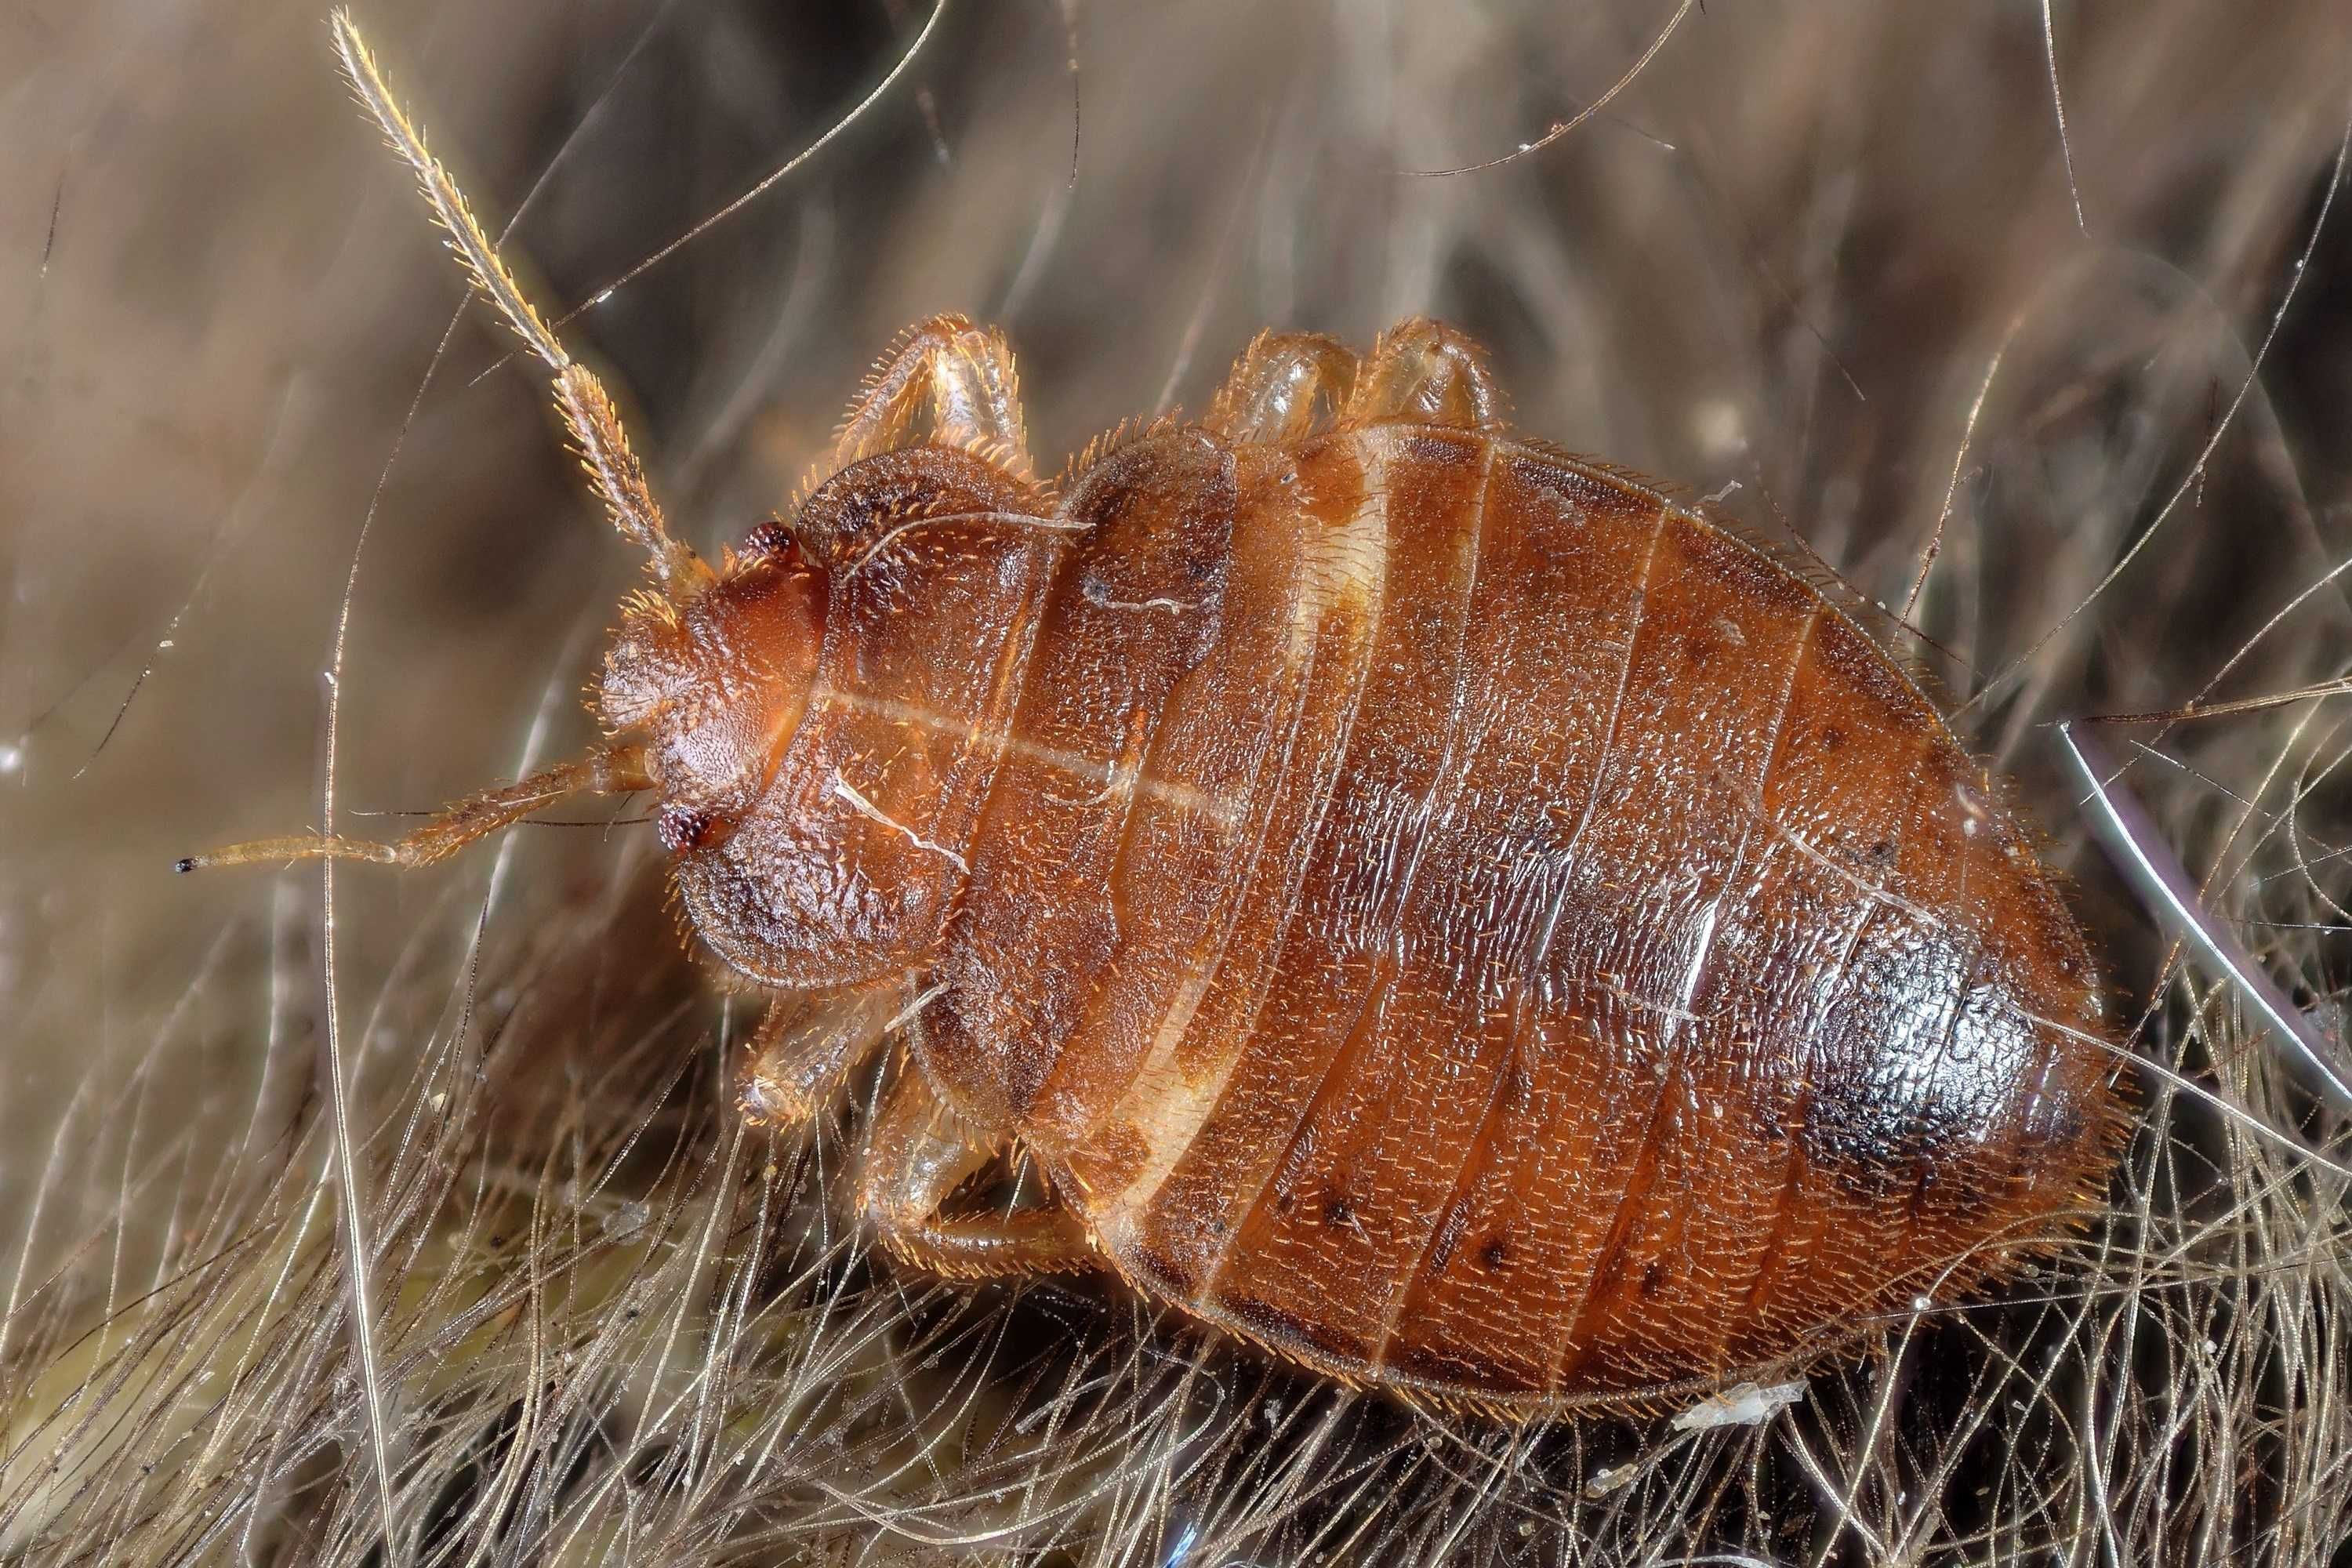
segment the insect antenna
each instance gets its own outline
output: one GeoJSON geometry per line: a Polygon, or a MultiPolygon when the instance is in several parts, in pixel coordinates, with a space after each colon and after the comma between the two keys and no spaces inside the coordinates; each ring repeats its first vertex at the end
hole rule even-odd
{"type": "Polygon", "coordinates": [[[553,373],[555,402],[580,451],[583,466],[620,533],[648,552],[653,571],[671,600],[689,599],[713,579],[706,564],[669,532],[608,392],[592,371],[572,359],[515,279],[446,167],[428,151],[422,133],[394,101],[379,68],[348,12],[338,9],[331,24],[339,57],[356,95],[380,126],[391,146],[410,164],[474,286],[553,373]]]}

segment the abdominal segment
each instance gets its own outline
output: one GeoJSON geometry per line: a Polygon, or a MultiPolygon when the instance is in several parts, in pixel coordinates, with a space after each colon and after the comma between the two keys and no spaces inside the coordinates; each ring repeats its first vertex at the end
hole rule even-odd
{"type": "Polygon", "coordinates": [[[2102,1171],[2116,1113],[2100,1061],[2065,1032],[2100,1029],[2088,959],[2044,871],[1928,704],[1843,614],[1751,546],[1614,477],[1496,437],[1406,424],[1240,451],[1213,619],[1191,623],[1179,672],[1156,691],[1127,662],[1156,631],[1094,623],[1120,659],[1042,637],[1017,731],[1063,750],[1110,754],[1110,778],[1089,793],[1041,760],[1010,756],[977,842],[933,1068],[1031,1140],[1122,1272],[1193,1313],[1324,1370],[1436,1399],[1538,1410],[1782,1360],[1916,1293],[1963,1290],[2037,1242],[2102,1171]]]}

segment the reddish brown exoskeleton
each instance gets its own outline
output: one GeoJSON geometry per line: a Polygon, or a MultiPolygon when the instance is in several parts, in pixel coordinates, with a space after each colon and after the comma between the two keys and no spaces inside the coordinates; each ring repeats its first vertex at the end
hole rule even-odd
{"type": "Polygon", "coordinates": [[[1003,339],[948,317],[908,332],[852,408],[824,484],[713,568],[669,536],[601,388],[541,324],[339,18],[352,78],[433,199],[481,288],[555,371],[559,402],[622,531],[652,553],[655,584],[625,604],[598,700],[613,744],[523,784],[478,795],[394,846],[294,837],[237,847],[207,863],[328,855],[423,865],[571,790],[650,791],[694,932],[735,976],[775,992],[743,1077],[746,1113],[780,1127],[803,1121],[887,1037],[907,1055],[864,1152],[860,1205],[899,1257],[952,1276],[1107,1265],[1144,1291],[1315,1369],[1427,1400],[1532,1415],[1786,1364],[1917,1292],[1949,1300],[2041,1245],[2096,1194],[2121,1121],[2090,954],[2028,837],[1920,692],[1847,616],[1765,554],[1632,479],[1508,435],[1478,351],[1433,321],[1399,326],[1361,363],[1326,338],[1261,336],[1201,423],[1163,423],[1080,460],[1058,486],[1034,479],[1003,339]],[[950,1217],[942,1203],[994,1155],[1017,1145],[1049,1175],[1045,1207],[950,1217]]]}

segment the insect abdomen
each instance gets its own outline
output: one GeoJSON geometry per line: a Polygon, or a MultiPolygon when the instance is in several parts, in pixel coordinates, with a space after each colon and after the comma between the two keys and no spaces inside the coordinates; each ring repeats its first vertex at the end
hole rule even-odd
{"type": "MultiPolygon", "coordinates": [[[[1108,757],[1105,794],[1049,802],[1051,765],[1008,769],[978,847],[946,1055],[992,1046],[1002,1114],[1056,1159],[1108,1252],[1133,1277],[1192,1310],[1335,1372],[1460,1397],[1538,1405],[1766,1362],[1859,1310],[1924,1287],[1907,1277],[2069,1201],[2100,1164],[2112,1109],[2095,1053],[2039,1021],[2095,1034],[2099,1011],[2079,938],[2020,835],[1927,704],[1851,623],[1755,551],[1638,489],[1503,440],[1388,425],[1234,459],[1230,533],[1210,593],[1161,604],[1070,586],[1059,642],[1049,620],[1024,711],[1055,752],[1108,757]],[[1121,668],[1120,644],[1160,648],[1160,682],[1121,668]]],[[[1200,482],[1167,460],[1116,487],[1127,529],[1172,503],[1137,480],[1200,482]]]]}

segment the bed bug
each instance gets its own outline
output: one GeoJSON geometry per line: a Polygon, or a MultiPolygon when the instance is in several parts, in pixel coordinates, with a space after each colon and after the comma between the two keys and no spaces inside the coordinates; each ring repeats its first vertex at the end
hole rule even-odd
{"type": "Polygon", "coordinates": [[[1526,1416],[1642,1397],[1798,1363],[1864,1319],[1926,1293],[1952,1300],[2041,1246],[2097,1194],[2122,1119],[2091,955],[2026,830],[1916,687],[1845,610],[1769,553],[1629,475],[1512,434],[1481,351],[1442,323],[1407,321],[1360,361],[1322,336],[1261,335],[1199,422],[1164,421],[1093,449],[1054,486],[1034,478],[1005,339],[953,316],[918,325],[887,355],[846,416],[824,481],[713,565],[671,536],[604,390],[535,313],[341,17],[337,35],[354,86],[414,168],[478,286],[553,371],[557,403],[617,527],[650,555],[652,583],[625,603],[596,697],[610,743],[531,779],[466,800],[397,844],[273,838],[181,865],[331,856],[425,865],[571,791],[648,792],[692,933],[736,983],[774,993],[741,1072],[743,1112],[779,1128],[803,1121],[887,1038],[905,1055],[863,1148],[857,1203],[893,1254],[950,1277],[1107,1267],[1151,1297],[1312,1369],[1416,1400],[1526,1416]],[[1045,1205],[953,1213],[957,1189],[1015,1147],[1047,1175],[1045,1205]]]}

